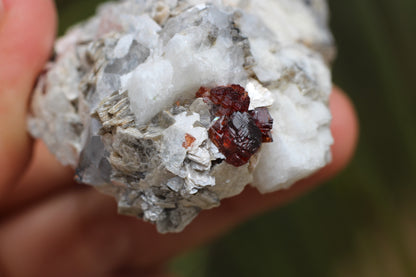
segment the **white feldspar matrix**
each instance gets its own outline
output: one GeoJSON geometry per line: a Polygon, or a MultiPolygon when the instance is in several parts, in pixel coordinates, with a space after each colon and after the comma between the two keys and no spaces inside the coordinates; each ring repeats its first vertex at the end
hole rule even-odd
{"type": "Polygon", "coordinates": [[[330,66],[334,51],[332,37],[327,26],[327,7],[324,0],[227,0],[220,1],[184,0],[126,0],[107,3],[99,7],[96,16],[72,28],[56,42],[54,59],[49,62],[39,80],[34,92],[28,124],[32,135],[42,139],[61,162],[76,169],[76,179],[116,198],[120,213],[136,216],[155,223],[159,232],[180,232],[201,210],[219,206],[221,199],[239,194],[249,183],[264,193],[284,188],[320,169],[331,160],[330,146],[332,139],[329,127],[331,119],[328,103],[331,87],[330,66]]]}

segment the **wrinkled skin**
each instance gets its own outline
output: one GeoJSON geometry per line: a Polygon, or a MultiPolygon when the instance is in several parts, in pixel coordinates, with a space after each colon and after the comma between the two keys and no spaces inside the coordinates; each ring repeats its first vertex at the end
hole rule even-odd
{"type": "Polygon", "coordinates": [[[333,176],[346,166],[352,155],[356,144],[358,128],[354,110],[349,100],[339,89],[335,88],[330,103],[334,118],[331,126],[335,141],[332,149],[334,159],[332,163],[314,175],[294,185],[291,189],[261,196],[255,189],[248,188],[239,196],[223,201],[222,207],[202,212],[195,221],[180,234],[159,235],[153,226],[136,219],[117,215],[114,201],[89,187],[73,183],[73,170],[62,167],[49,153],[41,142],[33,141],[26,132],[26,122],[27,106],[32,88],[38,74],[49,56],[55,33],[56,23],[55,7],[51,0],[4,0],[4,8],[0,10],[0,276],[12,277],[23,276],[170,276],[163,272],[163,265],[170,258],[183,251],[219,236],[250,217],[287,203],[333,176]]]}

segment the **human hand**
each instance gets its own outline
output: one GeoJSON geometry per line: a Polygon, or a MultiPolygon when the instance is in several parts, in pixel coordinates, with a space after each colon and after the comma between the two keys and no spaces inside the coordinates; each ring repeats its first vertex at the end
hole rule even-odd
{"type": "Polygon", "coordinates": [[[288,202],[339,172],[351,158],[357,138],[357,123],[352,105],[343,93],[335,88],[331,98],[331,110],[334,118],[331,126],[335,141],[333,148],[333,162],[315,175],[298,183],[288,190],[262,195],[252,188],[248,188],[239,196],[222,201],[221,207],[202,212],[184,232],[177,234],[160,235],[155,230],[154,226],[133,218],[117,215],[115,201],[91,188],[73,183],[73,172],[59,165],[40,142],[32,142],[26,131],[26,115],[28,99],[37,75],[42,68],[50,52],[54,37],[56,16],[52,0],[4,0],[4,10],[0,15],[0,276],[12,277],[19,276],[163,276],[163,263],[180,252],[218,236],[252,216],[288,202]]]}

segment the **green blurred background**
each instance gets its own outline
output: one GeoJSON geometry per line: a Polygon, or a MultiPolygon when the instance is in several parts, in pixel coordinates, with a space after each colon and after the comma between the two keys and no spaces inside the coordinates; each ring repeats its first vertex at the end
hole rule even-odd
{"type": "MultiPolygon", "coordinates": [[[[338,45],[338,57],[334,65],[334,83],[345,89],[353,100],[360,118],[361,135],[357,153],[352,163],[342,174],[318,189],[287,206],[251,220],[217,241],[176,258],[171,264],[171,269],[181,276],[203,277],[212,276],[375,276],[416,276],[416,107],[416,91],[414,83],[416,79],[416,0],[331,0],[330,4],[332,29],[338,45]]],[[[56,0],[60,17],[60,34],[69,26],[92,14],[100,0],[56,0]]]]}

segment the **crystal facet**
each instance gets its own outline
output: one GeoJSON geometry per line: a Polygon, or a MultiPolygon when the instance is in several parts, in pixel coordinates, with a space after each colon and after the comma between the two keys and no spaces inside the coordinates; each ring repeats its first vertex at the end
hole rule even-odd
{"type": "Polygon", "coordinates": [[[250,111],[250,115],[251,115],[256,125],[260,130],[262,134],[262,142],[273,142],[272,133],[271,131],[273,127],[273,120],[270,115],[267,108],[265,107],[260,107],[250,111]]]}

